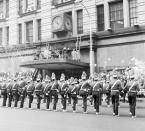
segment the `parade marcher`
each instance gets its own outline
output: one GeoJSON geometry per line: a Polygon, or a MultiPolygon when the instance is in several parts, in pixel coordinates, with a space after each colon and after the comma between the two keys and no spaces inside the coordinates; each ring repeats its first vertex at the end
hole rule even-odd
{"type": "Polygon", "coordinates": [[[79,88],[78,81],[79,80],[75,79],[74,80],[71,84],[71,89],[70,87],[71,91],[70,89],[72,99],[73,101],[73,106],[72,106],[74,114],[76,111],[76,106],[78,99],[77,95],[79,94],[79,88]]]}
{"type": "Polygon", "coordinates": [[[51,100],[51,79],[48,77],[46,77],[45,82],[44,86],[43,84],[44,88],[44,92],[43,90],[44,97],[46,100],[46,109],[50,110],[49,109],[51,100]]]}
{"type": "Polygon", "coordinates": [[[1,94],[3,97],[3,99],[2,106],[6,106],[7,96],[7,82],[5,78],[4,78],[2,83],[1,86],[1,94]]]}
{"type": "Polygon", "coordinates": [[[101,97],[100,99],[101,95],[99,94],[101,94],[103,87],[102,83],[99,81],[99,78],[96,74],[93,79],[93,82],[91,86],[92,86],[92,93],[94,101],[94,108],[96,111],[97,116],[99,113],[99,109],[100,101],[101,97]]]}
{"type": "Polygon", "coordinates": [[[122,90],[121,81],[117,78],[117,74],[115,74],[114,73],[113,78],[110,82],[109,87],[110,92],[111,90],[111,95],[113,107],[113,115],[119,116],[118,110],[119,102],[119,97],[120,93],[122,90]]]}
{"type": "Polygon", "coordinates": [[[19,87],[18,92],[20,96],[20,108],[23,108],[24,104],[24,101],[26,97],[26,84],[27,84],[23,77],[21,76],[20,80],[18,84],[19,84],[19,87]]]}
{"type": "Polygon", "coordinates": [[[111,93],[111,91],[109,89],[109,85],[110,81],[109,80],[105,80],[103,84],[103,92],[105,93],[106,97],[107,108],[108,107],[110,107],[111,93]]]}
{"type": "Polygon", "coordinates": [[[17,82],[17,78],[14,78],[14,81],[12,87],[12,93],[14,101],[14,107],[17,107],[19,99],[20,96],[18,92],[19,86],[19,84],[17,82]]]}
{"type": "Polygon", "coordinates": [[[82,79],[81,83],[79,85],[80,90],[79,93],[83,100],[83,112],[86,113],[87,113],[87,98],[89,95],[91,88],[91,87],[88,82],[86,77],[87,77],[86,73],[84,72],[83,72],[81,77],[82,79]]]}
{"type": "Polygon", "coordinates": [[[67,96],[68,84],[65,80],[65,76],[62,72],[59,84],[59,90],[61,97],[61,102],[63,107],[61,108],[63,108],[63,112],[66,112],[66,104],[67,96]]]}
{"type": "Polygon", "coordinates": [[[70,91],[71,85],[74,81],[74,77],[71,77],[69,80],[68,85],[69,83],[69,88],[68,86],[69,90],[67,92],[68,100],[68,104],[71,104],[71,92],[70,91]]]}
{"type": "Polygon", "coordinates": [[[130,113],[132,116],[132,118],[136,117],[135,111],[136,105],[136,101],[137,93],[140,89],[139,90],[139,85],[137,81],[135,80],[135,76],[132,76],[130,77],[131,79],[126,85],[124,89],[124,92],[128,92],[128,97],[129,105],[130,113]]]}
{"type": "Polygon", "coordinates": [[[7,85],[7,91],[8,103],[8,107],[11,107],[12,99],[13,98],[12,91],[12,82],[10,78],[7,85]]]}
{"type": "Polygon", "coordinates": [[[59,91],[58,86],[59,86],[57,81],[56,78],[55,73],[52,73],[51,80],[52,78],[51,87],[51,93],[54,99],[53,106],[53,110],[56,111],[56,107],[58,102],[58,95],[59,91]]]}
{"type": "Polygon", "coordinates": [[[28,107],[31,108],[31,105],[33,101],[34,96],[33,95],[35,88],[34,82],[33,82],[31,78],[27,81],[26,91],[28,96],[29,102],[28,107]]]}
{"type": "Polygon", "coordinates": [[[40,77],[38,76],[36,80],[35,91],[35,92],[37,99],[37,109],[40,109],[41,99],[42,101],[43,88],[40,77]]]}

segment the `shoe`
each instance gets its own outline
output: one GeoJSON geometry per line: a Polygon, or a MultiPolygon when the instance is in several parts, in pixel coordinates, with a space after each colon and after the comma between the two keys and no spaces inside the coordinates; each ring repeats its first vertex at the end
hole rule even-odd
{"type": "Polygon", "coordinates": [[[55,109],[52,111],[57,112],[57,110],[55,109]]]}
{"type": "Polygon", "coordinates": [[[97,112],[96,111],[96,115],[99,115],[101,113],[97,112]]]}
{"type": "Polygon", "coordinates": [[[67,110],[63,110],[63,112],[67,112],[67,110]]]}
{"type": "Polygon", "coordinates": [[[118,117],[121,115],[118,115],[120,114],[116,115],[118,117]]]}
{"type": "Polygon", "coordinates": [[[131,111],[130,113],[129,111],[129,115],[132,115],[131,111]]]}
{"type": "Polygon", "coordinates": [[[74,113],[76,113],[75,109],[73,112],[74,113]]]}
{"type": "Polygon", "coordinates": [[[107,105],[108,108],[110,108],[110,105],[107,105]]]}
{"type": "Polygon", "coordinates": [[[135,116],[132,116],[132,118],[135,118],[135,116]]]}
{"type": "Polygon", "coordinates": [[[115,116],[115,113],[113,113],[113,116],[115,116]]]}
{"type": "Polygon", "coordinates": [[[94,112],[96,112],[96,109],[94,109],[94,112]]]}
{"type": "Polygon", "coordinates": [[[86,112],[82,112],[85,114],[87,114],[87,110],[86,112]]]}

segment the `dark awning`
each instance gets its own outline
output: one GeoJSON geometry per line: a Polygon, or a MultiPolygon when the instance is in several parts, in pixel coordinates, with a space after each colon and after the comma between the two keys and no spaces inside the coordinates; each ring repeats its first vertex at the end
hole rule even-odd
{"type": "Polygon", "coordinates": [[[25,62],[20,65],[22,67],[32,68],[41,69],[56,70],[60,70],[64,69],[62,70],[69,69],[84,69],[89,68],[89,64],[87,63],[82,62],[78,61],[76,61],[68,59],[61,58],[57,58],[55,59],[47,59],[37,60],[29,61],[25,62]]]}

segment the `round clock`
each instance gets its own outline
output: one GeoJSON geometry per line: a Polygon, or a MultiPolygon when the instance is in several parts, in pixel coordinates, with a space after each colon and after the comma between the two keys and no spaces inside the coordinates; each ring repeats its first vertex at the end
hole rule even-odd
{"type": "Polygon", "coordinates": [[[63,24],[63,20],[61,16],[56,16],[55,18],[54,16],[52,23],[52,27],[53,31],[58,30],[61,28],[63,24]]]}
{"type": "Polygon", "coordinates": [[[71,31],[72,29],[72,22],[71,17],[68,17],[68,15],[65,19],[65,26],[67,30],[71,31]]]}

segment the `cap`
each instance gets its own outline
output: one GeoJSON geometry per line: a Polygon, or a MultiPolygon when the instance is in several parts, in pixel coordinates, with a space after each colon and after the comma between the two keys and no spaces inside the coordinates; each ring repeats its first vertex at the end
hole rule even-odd
{"type": "Polygon", "coordinates": [[[132,79],[134,79],[136,77],[133,75],[129,77],[132,79]]]}
{"type": "Polygon", "coordinates": [[[113,78],[117,78],[117,74],[115,74],[114,73],[113,78]]]}
{"type": "Polygon", "coordinates": [[[56,77],[55,73],[52,73],[51,79],[53,80],[57,78],[56,77]]]}
{"type": "Polygon", "coordinates": [[[62,73],[60,79],[60,81],[65,81],[65,77],[64,73],[62,73]]]}
{"type": "Polygon", "coordinates": [[[87,75],[85,71],[83,71],[81,78],[84,79],[86,79],[87,75]]]}

